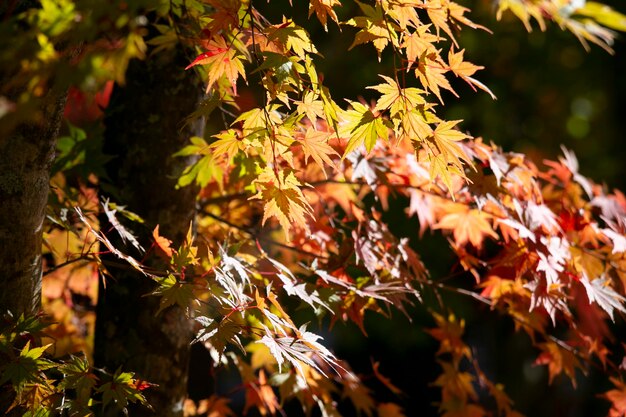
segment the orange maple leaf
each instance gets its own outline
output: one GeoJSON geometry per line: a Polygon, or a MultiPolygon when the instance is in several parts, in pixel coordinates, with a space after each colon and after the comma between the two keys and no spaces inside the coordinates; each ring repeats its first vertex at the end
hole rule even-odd
{"type": "Polygon", "coordinates": [[[157,225],[153,232],[153,237],[157,246],[167,257],[171,258],[173,254],[173,251],[171,247],[172,241],[164,237],[159,235],[159,225],[157,225]]]}
{"type": "Polygon", "coordinates": [[[455,53],[451,47],[448,56],[448,64],[452,72],[457,76],[461,78],[465,81],[476,91],[476,87],[486,92],[494,99],[496,98],[489,88],[479,81],[471,77],[475,72],[484,68],[483,66],[479,66],[463,60],[465,49],[455,53]]]}
{"type": "Polygon", "coordinates": [[[311,0],[309,6],[309,17],[315,12],[318,19],[323,26],[327,32],[327,18],[330,17],[335,23],[339,24],[338,18],[333,8],[335,6],[341,5],[340,1],[336,0],[311,0]]]}
{"type": "Polygon", "coordinates": [[[552,383],[554,377],[564,372],[570,379],[574,388],[576,388],[576,368],[583,369],[580,362],[573,352],[562,347],[553,342],[539,343],[539,346],[543,351],[535,361],[535,364],[540,365],[547,365],[549,373],[549,383],[552,383]]]}
{"type": "Polygon", "coordinates": [[[377,405],[378,417],[406,417],[401,407],[394,403],[381,403],[377,405]]]}
{"type": "Polygon", "coordinates": [[[459,204],[454,204],[437,224],[434,225],[434,229],[452,230],[455,240],[458,245],[462,245],[468,242],[477,248],[481,248],[484,239],[487,235],[497,240],[498,236],[493,230],[489,221],[491,217],[488,213],[459,204]]]}
{"type": "Polygon", "coordinates": [[[330,157],[330,155],[340,156],[328,143],[328,139],[331,134],[330,132],[316,131],[311,128],[308,128],[304,136],[298,139],[298,142],[302,147],[304,153],[305,163],[307,162],[309,158],[312,158],[319,167],[323,169],[325,176],[324,165],[334,166],[333,162],[330,157]]]}
{"type": "Polygon", "coordinates": [[[615,385],[616,389],[609,390],[602,396],[611,402],[611,408],[608,415],[610,417],[622,417],[626,415],[626,384],[618,379],[614,378],[610,378],[611,382],[615,385]]]}
{"type": "Polygon", "coordinates": [[[238,54],[237,50],[228,45],[223,37],[219,36],[208,42],[207,51],[197,56],[185,69],[186,70],[197,65],[207,65],[208,81],[206,91],[208,93],[216,82],[220,79],[225,76],[233,88],[234,94],[236,94],[236,83],[239,76],[245,79],[246,75],[242,62],[238,54]]]}
{"type": "Polygon", "coordinates": [[[429,32],[429,27],[432,25],[421,25],[413,33],[405,37],[402,45],[401,46],[406,49],[407,61],[408,59],[407,71],[409,71],[412,65],[425,53],[436,53],[436,49],[434,43],[440,41],[439,37],[429,32]]]}
{"type": "Polygon", "coordinates": [[[253,406],[264,416],[268,414],[275,415],[281,408],[275,393],[272,388],[267,382],[264,370],[262,368],[259,372],[259,376],[257,381],[250,381],[246,386],[246,393],[245,397],[246,401],[243,414],[247,414],[248,410],[253,406]]]}

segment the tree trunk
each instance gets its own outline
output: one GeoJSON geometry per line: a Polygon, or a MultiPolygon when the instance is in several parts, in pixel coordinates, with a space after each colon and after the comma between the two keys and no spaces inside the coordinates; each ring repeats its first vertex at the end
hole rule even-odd
{"type": "MultiPolygon", "coordinates": [[[[182,158],[173,158],[172,154],[181,148],[192,135],[202,135],[202,126],[183,126],[183,120],[196,108],[202,87],[192,71],[184,71],[185,61],[178,51],[162,51],[144,61],[132,61],[128,69],[125,86],[115,86],[105,119],[105,153],[116,156],[106,168],[112,183],[111,199],[141,216],[145,221],[145,227],[136,223],[128,226],[138,232],[140,242],[150,242],[150,235],[156,224],[160,225],[160,234],[173,240],[175,246],[181,243],[194,217],[197,190],[192,187],[175,190],[176,179],[187,162],[182,158]]],[[[98,302],[94,358],[97,366],[114,372],[120,365],[126,370],[135,372],[136,376],[160,386],[144,391],[155,412],[142,407],[132,407],[131,416],[182,416],[182,406],[186,393],[190,344],[192,337],[192,324],[178,306],[170,307],[157,315],[160,299],[155,296],[147,296],[154,288],[154,282],[129,268],[106,267],[111,276],[101,288],[98,302]]],[[[118,415],[111,410],[104,415],[118,415]]],[[[131,248],[121,248],[131,254],[131,248]]]]}
{"type": "Polygon", "coordinates": [[[19,125],[6,137],[0,139],[0,289],[0,315],[9,311],[15,316],[35,313],[40,307],[42,268],[41,250],[42,246],[42,230],[49,190],[50,169],[54,159],[56,140],[65,104],[66,94],[49,91],[42,101],[41,116],[37,122],[19,125]]]}

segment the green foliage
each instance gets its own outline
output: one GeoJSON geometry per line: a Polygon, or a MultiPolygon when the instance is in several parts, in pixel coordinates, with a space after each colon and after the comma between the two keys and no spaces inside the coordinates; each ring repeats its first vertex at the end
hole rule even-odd
{"type": "Polygon", "coordinates": [[[130,402],[147,403],[141,391],[150,385],[132,378],[134,374],[118,370],[113,376],[102,370],[92,368],[86,358],[71,355],[65,359],[52,360],[47,352],[51,344],[39,346],[37,340],[41,339],[48,324],[37,317],[27,317],[21,316],[15,320],[11,317],[3,317],[4,326],[0,329],[0,387],[12,396],[12,404],[5,412],[19,410],[25,416],[52,416],[66,411],[70,415],[93,416],[95,408],[110,406],[123,411],[130,402]]]}

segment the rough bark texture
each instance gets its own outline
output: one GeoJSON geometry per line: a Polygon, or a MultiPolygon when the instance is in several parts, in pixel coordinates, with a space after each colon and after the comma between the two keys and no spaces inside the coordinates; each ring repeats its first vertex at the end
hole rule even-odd
{"type": "MultiPolygon", "coordinates": [[[[182,120],[194,110],[201,87],[192,71],[184,71],[185,61],[176,53],[161,52],[145,61],[132,62],[127,73],[126,86],[114,88],[105,120],[105,153],[116,156],[106,168],[113,184],[112,199],[138,214],[146,221],[146,226],[141,232],[137,223],[130,228],[139,232],[140,241],[149,243],[151,230],[159,223],[161,234],[173,240],[175,245],[181,242],[194,216],[196,191],[192,188],[175,189],[176,179],[186,161],[170,156],[184,145],[190,136],[201,134],[201,127],[183,126],[182,120]]],[[[126,268],[107,267],[112,278],[107,279],[105,288],[101,287],[98,302],[94,359],[97,366],[113,371],[120,366],[145,380],[160,385],[145,392],[155,411],[133,406],[130,414],[135,417],[145,415],[182,416],[182,404],[186,394],[190,342],[192,337],[191,324],[180,308],[170,307],[158,315],[159,297],[145,295],[153,291],[154,283],[142,275],[126,268]]],[[[118,415],[112,409],[104,415],[118,415]]]]}
{"type": "Polygon", "coordinates": [[[50,168],[54,158],[56,140],[67,95],[50,91],[43,101],[41,122],[18,126],[8,137],[0,138],[0,289],[0,315],[10,311],[14,316],[36,312],[39,308],[42,271],[41,251],[42,247],[42,229],[48,197],[50,168]]]}

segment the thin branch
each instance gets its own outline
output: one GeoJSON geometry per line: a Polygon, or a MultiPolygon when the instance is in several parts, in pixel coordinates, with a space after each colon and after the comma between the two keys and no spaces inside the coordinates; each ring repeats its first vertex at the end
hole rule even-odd
{"type": "Polygon", "coordinates": [[[207,211],[203,211],[203,214],[226,225],[231,228],[238,230],[248,235],[252,240],[256,240],[294,252],[311,257],[325,259],[330,258],[326,255],[314,253],[309,251],[277,241],[268,237],[255,232],[249,228],[232,223],[228,220],[207,211]]]}
{"type": "Polygon", "coordinates": [[[83,261],[88,262],[94,262],[98,260],[90,254],[85,254],[78,257],[61,263],[53,266],[49,268],[43,272],[43,276],[46,276],[66,266],[79,262],[83,261]]]}

